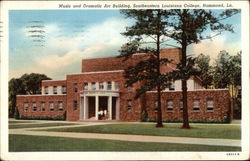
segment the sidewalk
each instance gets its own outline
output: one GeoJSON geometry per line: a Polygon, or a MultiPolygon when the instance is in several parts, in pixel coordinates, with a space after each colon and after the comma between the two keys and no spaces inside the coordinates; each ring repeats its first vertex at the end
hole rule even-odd
{"type": "Polygon", "coordinates": [[[47,136],[62,137],[88,139],[100,139],[117,140],[126,141],[147,142],[168,143],[189,144],[203,145],[222,146],[229,146],[240,147],[241,145],[241,140],[225,139],[221,139],[201,138],[181,137],[158,136],[135,135],[114,134],[109,134],[89,133],[84,133],[64,132],[56,132],[36,131],[26,131],[29,129],[10,129],[9,134],[31,135],[40,136],[47,136]]]}

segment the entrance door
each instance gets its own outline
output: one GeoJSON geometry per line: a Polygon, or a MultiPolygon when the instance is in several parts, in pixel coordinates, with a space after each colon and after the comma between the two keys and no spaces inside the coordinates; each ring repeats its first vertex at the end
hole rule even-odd
{"type": "Polygon", "coordinates": [[[95,116],[95,97],[88,97],[88,118],[96,117],[95,116]]]}
{"type": "Polygon", "coordinates": [[[117,97],[112,97],[112,120],[116,120],[116,105],[117,97]]]}

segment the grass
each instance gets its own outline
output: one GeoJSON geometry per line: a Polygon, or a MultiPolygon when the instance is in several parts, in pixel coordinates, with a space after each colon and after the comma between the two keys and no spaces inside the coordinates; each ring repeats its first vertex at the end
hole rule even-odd
{"type": "Polygon", "coordinates": [[[20,123],[33,123],[33,121],[16,121],[12,120],[14,121],[9,121],[9,124],[20,123]]]}
{"type": "Polygon", "coordinates": [[[46,129],[46,131],[68,132],[91,133],[100,133],[123,134],[129,134],[144,135],[167,136],[175,136],[188,137],[211,138],[215,138],[236,139],[240,139],[241,137],[241,133],[240,126],[218,125],[193,125],[192,124],[191,129],[181,129],[181,124],[165,124],[164,128],[155,128],[155,124],[111,124],[107,125],[102,125],[90,126],[82,127],[62,128],[64,127],[57,129],[46,129]]]}
{"type": "Polygon", "coordinates": [[[230,147],[218,146],[196,145],[184,144],[162,143],[145,143],[141,142],[119,141],[110,140],[92,139],[87,139],[65,138],[61,137],[39,136],[17,135],[9,135],[9,152],[16,152],[39,151],[241,151],[241,147],[230,147]]]}
{"type": "Polygon", "coordinates": [[[19,124],[19,125],[17,124],[9,125],[9,129],[13,129],[24,128],[29,128],[44,127],[48,127],[57,126],[72,125],[76,125],[73,123],[43,123],[41,124],[19,124]]]}

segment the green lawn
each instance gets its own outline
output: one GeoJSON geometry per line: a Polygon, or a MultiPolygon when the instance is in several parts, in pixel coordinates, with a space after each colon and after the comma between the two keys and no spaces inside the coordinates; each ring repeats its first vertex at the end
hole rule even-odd
{"type": "Polygon", "coordinates": [[[41,124],[18,124],[20,125],[16,124],[9,125],[9,129],[13,129],[24,128],[29,128],[44,127],[59,126],[72,125],[76,125],[73,123],[45,123],[41,124]]]}
{"type": "Polygon", "coordinates": [[[59,137],[39,136],[17,135],[9,135],[9,152],[16,152],[39,151],[241,151],[241,147],[228,147],[218,146],[196,145],[184,144],[162,143],[145,143],[141,142],[119,141],[108,140],[92,139],[85,139],[67,138],[59,137]]]}
{"type": "Polygon", "coordinates": [[[10,123],[8,124],[21,123],[35,123],[32,121],[17,121],[13,120],[8,122],[10,123]]]}
{"type": "Polygon", "coordinates": [[[181,124],[165,124],[164,128],[155,128],[155,124],[110,124],[108,125],[102,125],[90,126],[82,127],[62,128],[64,127],[57,129],[47,129],[46,131],[68,132],[91,133],[101,133],[124,134],[130,134],[147,135],[170,136],[194,137],[205,138],[219,138],[236,139],[240,139],[241,137],[241,133],[240,126],[218,125],[194,125],[196,124],[191,125],[191,129],[181,129],[181,124]]]}

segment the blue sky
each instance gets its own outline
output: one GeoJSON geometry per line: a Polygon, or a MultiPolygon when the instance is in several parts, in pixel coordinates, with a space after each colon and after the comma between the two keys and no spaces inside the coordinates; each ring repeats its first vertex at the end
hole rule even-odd
{"type": "MultiPolygon", "coordinates": [[[[9,26],[10,30],[9,39],[10,48],[9,59],[9,79],[16,77],[20,77],[22,74],[34,72],[39,73],[43,73],[54,79],[65,79],[66,74],[73,73],[81,73],[81,59],[88,58],[114,56],[119,54],[118,49],[128,40],[119,33],[124,31],[125,27],[132,24],[132,20],[125,19],[120,13],[119,10],[11,10],[9,13],[9,26]]],[[[202,53],[210,55],[212,59],[215,59],[220,50],[227,50],[229,53],[234,54],[241,50],[240,44],[241,34],[240,14],[238,14],[229,19],[223,21],[226,23],[233,24],[235,33],[224,32],[222,35],[218,36],[212,40],[207,40],[203,41],[199,44],[190,46],[188,49],[189,53],[196,55],[202,53]]]]}

